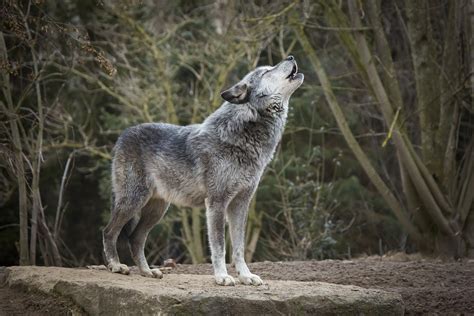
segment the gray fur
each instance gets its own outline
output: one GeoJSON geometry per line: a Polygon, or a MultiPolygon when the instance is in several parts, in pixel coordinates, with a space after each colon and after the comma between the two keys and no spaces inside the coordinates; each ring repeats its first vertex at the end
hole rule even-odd
{"type": "Polygon", "coordinates": [[[281,138],[287,117],[289,96],[303,83],[304,75],[293,72],[298,69],[292,56],[273,67],[267,66],[257,68],[238,83],[221,94],[227,101],[201,124],[182,126],[160,123],[146,123],[129,128],[122,133],[115,146],[112,167],[112,181],[114,198],[111,218],[103,233],[104,251],[110,271],[128,274],[128,266],[120,264],[116,248],[116,241],[123,227],[127,225],[131,255],[143,276],[163,277],[158,269],[150,270],[144,255],[144,245],[149,232],[160,220],[171,203],[181,206],[206,207],[207,224],[212,260],[216,282],[221,285],[235,285],[234,279],[227,274],[225,263],[224,229],[226,218],[229,223],[233,250],[233,258],[240,281],[245,284],[261,285],[263,280],[250,272],[244,260],[244,241],[248,207],[265,167],[270,161],[281,138]]]}

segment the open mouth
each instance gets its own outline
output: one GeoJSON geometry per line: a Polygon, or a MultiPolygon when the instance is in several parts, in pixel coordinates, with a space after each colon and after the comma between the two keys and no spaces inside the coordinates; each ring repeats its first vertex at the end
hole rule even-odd
{"type": "Polygon", "coordinates": [[[290,73],[286,78],[286,79],[290,79],[290,80],[294,79],[297,74],[298,70],[297,64],[295,62],[293,66],[293,67],[290,73]]]}

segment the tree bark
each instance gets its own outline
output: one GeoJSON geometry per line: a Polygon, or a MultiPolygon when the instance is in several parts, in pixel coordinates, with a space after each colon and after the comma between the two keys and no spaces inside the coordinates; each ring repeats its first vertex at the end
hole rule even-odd
{"type": "Polygon", "coordinates": [[[62,258],[58,249],[56,241],[48,227],[44,214],[43,207],[40,202],[38,212],[38,217],[39,231],[44,242],[47,245],[46,250],[48,254],[51,258],[52,265],[57,266],[62,266],[62,258]]]}
{"type": "Polygon", "coordinates": [[[439,79],[440,75],[436,55],[436,49],[433,37],[430,16],[430,2],[426,0],[417,0],[419,1],[406,0],[405,3],[408,19],[407,24],[414,70],[417,95],[417,107],[419,114],[419,120],[421,132],[421,143],[423,160],[431,174],[435,175],[439,178],[443,166],[442,159],[444,152],[440,152],[440,147],[436,139],[440,117],[440,84],[439,79]]]}
{"type": "Polygon", "coordinates": [[[406,232],[418,243],[422,243],[422,239],[418,231],[410,221],[407,215],[400,204],[391,191],[380,177],[375,169],[350,130],[349,126],[333,92],[331,84],[321,63],[305,34],[301,26],[296,26],[295,29],[297,36],[313,67],[318,77],[329,106],[346,141],[369,178],[384,199],[399,221],[406,232]]]}
{"type": "Polygon", "coordinates": [[[262,213],[257,214],[256,208],[256,204],[257,194],[255,193],[250,205],[249,210],[246,232],[245,260],[248,262],[251,262],[257,246],[260,235],[262,223],[262,213]]]}
{"type": "MultiPolygon", "coordinates": [[[[17,119],[10,88],[10,79],[7,71],[2,71],[2,91],[7,102],[8,110],[4,104],[0,102],[5,113],[10,113],[11,115],[15,115],[15,119],[10,119],[11,139],[14,147],[15,155],[15,173],[18,180],[19,208],[19,228],[20,234],[19,238],[20,252],[20,256],[19,265],[29,265],[30,263],[28,244],[28,208],[27,189],[25,175],[23,155],[23,149],[17,119]]],[[[3,33],[0,30],[0,54],[6,63],[8,60],[7,50],[5,44],[3,33]]]]}
{"type": "Polygon", "coordinates": [[[192,264],[203,263],[204,261],[204,253],[203,242],[201,237],[202,231],[202,222],[200,216],[201,210],[198,208],[193,208],[191,211],[191,219],[192,223],[189,226],[189,221],[188,210],[181,208],[181,220],[183,228],[183,235],[184,243],[191,257],[192,264]]]}
{"type": "Polygon", "coordinates": [[[204,253],[202,237],[202,227],[203,227],[201,219],[202,210],[198,208],[192,208],[192,217],[191,215],[192,221],[192,231],[194,247],[196,255],[197,260],[198,264],[204,262],[204,253]]]}
{"type": "MultiPolygon", "coordinates": [[[[391,54],[391,50],[386,37],[381,20],[380,0],[370,0],[366,2],[367,9],[367,13],[374,31],[376,48],[378,59],[382,63],[383,70],[381,74],[383,84],[386,88],[387,93],[392,106],[392,110],[402,109],[400,116],[401,121],[405,121],[403,113],[404,106],[396,71],[391,54]]],[[[414,185],[400,155],[400,150],[396,149],[400,172],[401,182],[402,188],[406,199],[408,210],[414,217],[415,222],[421,231],[426,233],[429,229],[429,224],[425,219],[426,210],[424,210],[414,185]]]]}
{"type": "MultiPolygon", "coordinates": [[[[403,163],[406,167],[419,196],[425,207],[440,230],[451,237],[454,233],[448,222],[443,214],[441,207],[445,207],[445,212],[450,213],[451,209],[431,176],[423,173],[423,165],[419,161],[411,143],[398,122],[395,122],[393,136],[395,145],[399,151],[403,163]]],[[[354,35],[356,45],[363,71],[368,79],[368,82],[378,101],[378,104],[387,125],[390,126],[394,120],[394,116],[391,103],[373,62],[373,58],[369,49],[365,36],[359,32],[354,35]]],[[[362,26],[355,1],[349,0],[349,10],[353,26],[359,28],[362,26]]]]}
{"type": "Polygon", "coordinates": [[[458,113],[458,102],[457,91],[462,83],[462,76],[464,72],[462,70],[462,55],[459,50],[461,23],[463,22],[461,8],[462,0],[453,0],[448,2],[449,12],[446,31],[444,35],[444,43],[441,70],[441,78],[440,115],[439,128],[436,139],[443,154],[443,167],[440,171],[440,178],[444,184],[445,192],[453,196],[452,188],[454,183],[456,168],[456,139],[459,126],[458,113]]]}

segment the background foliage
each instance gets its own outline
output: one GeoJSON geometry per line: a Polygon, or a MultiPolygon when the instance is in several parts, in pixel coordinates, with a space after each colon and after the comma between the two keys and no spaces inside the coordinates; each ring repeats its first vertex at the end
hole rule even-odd
{"type": "MultiPolygon", "coordinates": [[[[424,207],[409,204],[401,174],[397,148],[392,141],[392,130],[408,137],[452,206],[456,205],[446,177],[435,174],[442,168],[423,142],[427,122],[419,119],[420,114],[430,110],[419,106],[421,101],[416,52],[422,52],[424,48],[416,48],[415,29],[409,5],[401,1],[358,3],[356,11],[363,25],[354,25],[354,7],[341,1],[136,1],[4,1],[1,10],[1,36],[0,40],[2,81],[0,141],[0,209],[0,265],[27,263],[78,265],[102,263],[101,230],[108,218],[110,206],[110,162],[113,145],[122,130],[131,125],[147,122],[164,121],[181,125],[199,123],[221,104],[220,92],[257,65],[275,64],[291,53],[306,77],[304,85],[293,95],[285,134],[271,165],[267,168],[252,205],[247,230],[247,259],[256,261],[344,258],[362,254],[382,254],[392,250],[444,252],[436,223],[416,221],[416,211],[424,207]],[[369,68],[350,41],[360,33],[370,45],[379,74],[390,72],[377,43],[377,26],[385,36],[394,70],[391,77],[399,86],[401,128],[386,121],[377,106],[380,102],[368,77],[362,73],[369,68]],[[348,126],[379,176],[402,206],[418,234],[411,234],[361,166],[340,130],[334,114],[326,102],[328,95],[312,56],[316,51],[348,126]],[[21,255],[20,244],[25,235],[29,247],[21,255]],[[377,21],[369,20],[371,9],[377,8],[377,21]]],[[[468,14],[469,1],[439,1],[423,2],[426,6],[412,9],[430,16],[421,34],[430,34],[436,57],[450,73],[441,75],[455,79],[449,90],[430,96],[434,101],[449,105],[450,120],[440,130],[450,132],[452,123],[457,126],[450,138],[457,144],[441,147],[438,152],[451,153],[453,173],[467,176],[459,190],[474,191],[472,160],[473,144],[472,61],[469,56],[469,37],[472,33],[468,14]],[[456,33],[455,50],[444,44],[456,33]]],[[[170,257],[182,262],[204,262],[209,258],[203,210],[178,208],[173,206],[159,226],[153,230],[147,243],[147,257],[152,265],[170,257]]],[[[447,218],[462,238],[463,256],[471,249],[473,220],[466,215],[459,229],[457,216],[447,218]]],[[[463,204],[472,215],[472,199],[465,198],[463,204]]],[[[390,92],[391,82],[383,81],[390,92]]]]}

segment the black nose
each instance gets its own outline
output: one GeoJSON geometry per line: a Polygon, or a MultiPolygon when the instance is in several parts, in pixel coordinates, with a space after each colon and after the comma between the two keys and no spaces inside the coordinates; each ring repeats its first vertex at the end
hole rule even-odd
{"type": "Polygon", "coordinates": [[[286,60],[291,61],[295,60],[293,59],[295,58],[291,55],[289,55],[286,59],[286,60]]]}

